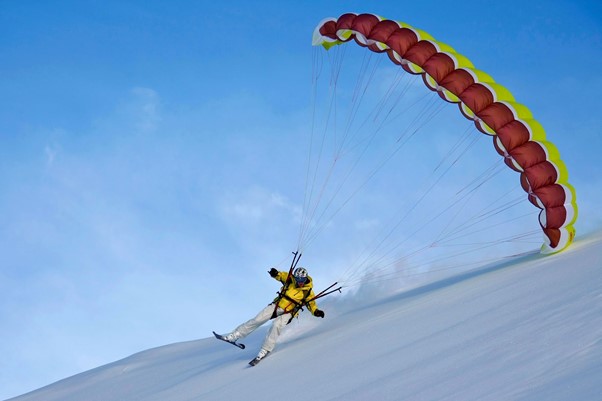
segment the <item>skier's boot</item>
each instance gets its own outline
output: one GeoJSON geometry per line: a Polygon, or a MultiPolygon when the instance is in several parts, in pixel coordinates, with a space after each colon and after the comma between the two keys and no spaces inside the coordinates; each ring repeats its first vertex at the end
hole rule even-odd
{"type": "Polygon", "coordinates": [[[256,357],[251,361],[248,363],[252,366],[254,366],[258,363],[270,353],[271,352],[264,349],[261,349],[256,357]]]}
{"type": "Polygon", "coordinates": [[[213,333],[216,338],[220,340],[224,341],[236,346],[241,349],[245,349],[245,345],[240,343],[235,342],[239,337],[240,339],[240,335],[238,332],[234,332],[226,335],[222,335],[218,334],[214,331],[213,333]]]}
{"type": "Polygon", "coordinates": [[[222,336],[224,340],[233,343],[237,341],[240,337],[239,333],[235,331],[229,334],[225,335],[222,336]]]}

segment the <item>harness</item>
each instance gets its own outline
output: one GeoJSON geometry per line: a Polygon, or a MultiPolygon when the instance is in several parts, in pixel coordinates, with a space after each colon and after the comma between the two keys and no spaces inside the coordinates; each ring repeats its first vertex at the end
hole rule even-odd
{"type": "MultiPolygon", "coordinates": [[[[299,311],[301,311],[305,305],[311,292],[314,287],[308,287],[307,289],[296,287],[303,292],[303,298],[300,300],[296,300],[287,295],[286,293],[291,283],[288,279],[278,293],[278,296],[274,302],[277,308],[281,300],[285,299],[295,306],[290,311],[286,311],[282,314],[292,314],[287,324],[289,324],[299,311]]],[[[272,319],[276,317],[274,313],[271,318],[272,319]]]]}
{"type": "Polygon", "coordinates": [[[283,285],[279,291],[278,296],[273,302],[275,306],[270,319],[276,318],[277,316],[278,305],[283,298],[295,305],[290,311],[285,311],[283,314],[291,313],[291,317],[287,323],[288,325],[298,312],[302,310],[304,306],[317,299],[333,293],[337,291],[341,292],[342,286],[337,287],[339,288],[331,289],[338,284],[337,281],[316,295],[308,299],[309,295],[313,289],[313,285],[307,289],[296,287],[303,292],[303,298],[299,301],[293,299],[286,294],[289,287],[293,280],[292,276],[293,270],[298,263],[301,257],[301,253],[298,251],[293,253],[293,258],[286,280],[281,281],[283,285]]]}
{"type": "Polygon", "coordinates": [[[274,301],[275,307],[270,319],[273,319],[277,317],[278,304],[282,298],[286,293],[287,290],[293,279],[292,277],[293,271],[300,259],[302,255],[299,251],[295,251],[297,252],[293,252],[293,259],[286,279],[283,283],[283,287],[281,289],[278,293],[278,298],[274,301]]]}

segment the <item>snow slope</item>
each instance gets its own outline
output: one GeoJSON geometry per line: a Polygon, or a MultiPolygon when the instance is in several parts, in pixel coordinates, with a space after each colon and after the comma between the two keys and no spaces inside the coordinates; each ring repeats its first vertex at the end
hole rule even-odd
{"type": "Polygon", "coordinates": [[[96,401],[273,400],[537,400],[601,400],[602,393],[602,234],[579,240],[570,250],[551,257],[536,255],[459,274],[369,303],[359,293],[352,298],[340,297],[322,305],[327,315],[324,320],[306,316],[288,326],[276,351],[258,366],[250,368],[247,363],[256,353],[265,331],[256,332],[246,339],[247,349],[241,350],[211,338],[169,345],[142,352],[116,362],[82,373],[13,399],[17,401],[96,401]]]}

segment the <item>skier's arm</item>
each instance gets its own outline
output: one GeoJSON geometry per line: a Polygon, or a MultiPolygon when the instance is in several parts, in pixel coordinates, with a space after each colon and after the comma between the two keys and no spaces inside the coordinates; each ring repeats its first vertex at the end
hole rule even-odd
{"type": "Polygon", "coordinates": [[[268,272],[270,276],[276,280],[282,282],[280,283],[285,284],[285,282],[288,277],[288,272],[285,272],[279,271],[275,268],[271,268],[268,272]]]}
{"type": "Polygon", "coordinates": [[[285,284],[288,277],[288,272],[281,271],[279,272],[278,272],[276,276],[271,276],[275,279],[283,284],[285,284]]]}
{"type": "Polygon", "coordinates": [[[312,314],[315,314],[315,311],[318,310],[315,300],[312,300],[311,299],[315,297],[315,295],[312,288],[307,298],[311,300],[311,301],[308,302],[307,305],[308,308],[312,314]]]}

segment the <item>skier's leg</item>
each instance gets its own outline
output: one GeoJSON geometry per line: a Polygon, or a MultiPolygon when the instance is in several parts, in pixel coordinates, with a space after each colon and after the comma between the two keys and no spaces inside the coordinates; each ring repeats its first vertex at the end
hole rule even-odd
{"type": "Polygon", "coordinates": [[[235,341],[246,336],[262,325],[270,319],[272,315],[274,309],[274,305],[270,304],[265,308],[258,313],[255,317],[240,325],[229,334],[226,336],[229,341],[235,341]]]}
{"type": "Polygon", "coordinates": [[[274,321],[267,334],[263,344],[261,348],[267,352],[271,352],[274,348],[276,344],[278,336],[279,336],[282,330],[286,325],[291,317],[289,313],[284,315],[281,315],[274,319],[274,321]]]}

